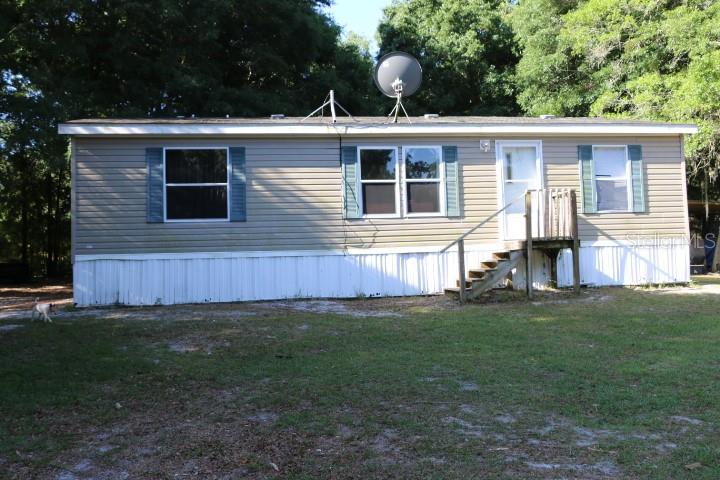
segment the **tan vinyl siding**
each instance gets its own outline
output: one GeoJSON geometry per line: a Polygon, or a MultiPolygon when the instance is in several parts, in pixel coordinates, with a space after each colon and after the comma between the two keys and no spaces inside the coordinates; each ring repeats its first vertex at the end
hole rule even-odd
{"type": "MultiPolygon", "coordinates": [[[[385,247],[439,245],[447,243],[498,209],[494,141],[489,152],[480,150],[479,138],[356,140],[344,141],[343,145],[457,145],[460,164],[462,218],[457,221],[439,217],[342,220],[342,188],[338,140],[295,139],[240,140],[214,139],[103,139],[75,138],[74,143],[74,228],[75,254],[337,249],[345,247],[385,247]],[[246,146],[247,200],[247,222],[146,224],[146,179],[145,148],[167,146],[202,146],[246,146]]],[[[545,186],[579,188],[577,144],[642,144],[650,213],[639,214],[623,213],[581,215],[579,228],[583,240],[614,238],[624,239],[628,233],[684,234],[686,230],[681,145],[679,137],[617,137],[613,138],[583,137],[543,137],[544,174],[545,186]]],[[[496,242],[499,238],[498,221],[492,221],[472,237],[472,241],[496,242]]],[[[537,137],[522,137],[533,141],[537,137]]]]}
{"type": "Polygon", "coordinates": [[[582,240],[603,240],[608,239],[625,240],[632,239],[631,235],[686,235],[688,226],[685,221],[684,191],[685,187],[682,168],[682,151],[679,137],[655,138],[645,137],[623,138],[602,138],[592,137],[580,139],[572,138],[560,140],[547,140],[543,141],[546,187],[553,188],[571,187],[580,190],[579,171],[577,156],[577,144],[598,145],[618,145],[637,144],[642,145],[648,213],[597,213],[585,215],[580,214],[579,223],[579,232],[582,240]]]}

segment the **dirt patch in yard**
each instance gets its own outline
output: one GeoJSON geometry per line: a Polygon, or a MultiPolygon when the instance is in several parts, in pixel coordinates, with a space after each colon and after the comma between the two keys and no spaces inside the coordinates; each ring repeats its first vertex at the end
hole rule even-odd
{"type": "Polygon", "coordinates": [[[285,309],[311,313],[345,315],[355,317],[397,317],[402,315],[399,312],[391,310],[384,310],[375,305],[371,305],[371,308],[364,308],[369,305],[361,305],[360,302],[325,300],[297,300],[288,302],[284,301],[269,302],[264,304],[256,304],[256,308],[260,305],[265,308],[278,309],[285,309]]]}
{"type": "Polygon", "coordinates": [[[691,295],[695,296],[714,295],[720,295],[720,274],[714,274],[716,273],[699,276],[693,276],[693,282],[689,286],[675,287],[649,287],[649,289],[663,295],[691,295]]]}
{"type": "MultiPolygon", "coordinates": [[[[456,301],[444,295],[350,299],[307,299],[258,302],[241,302],[179,305],[155,307],[89,307],[68,311],[73,304],[71,282],[45,283],[0,287],[0,319],[27,318],[35,299],[55,304],[56,309],[55,316],[63,317],[102,316],[106,318],[154,319],[171,320],[175,318],[192,320],[201,317],[241,318],[248,315],[273,314],[279,311],[345,315],[353,317],[396,317],[411,313],[456,310],[464,308],[456,301]]],[[[578,301],[594,303],[612,301],[615,297],[610,289],[583,289],[579,298],[567,289],[547,289],[537,291],[532,305],[565,304],[578,301]]],[[[711,274],[695,277],[692,286],[664,286],[636,287],[640,291],[649,291],[663,295],[691,295],[720,294],[720,275],[711,274]]],[[[487,292],[471,304],[489,304],[513,302],[525,302],[524,292],[500,289],[487,292]]]]}
{"type": "Polygon", "coordinates": [[[52,303],[59,307],[64,307],[72,304],[72,287],[70,283],[41,283],[37,284],[32,284],[13,286],[0,286],[0,313],[7,312],[27,312],[28,316],[36,298],[40,298],[40,302],[47,303],[52,303]]]}
{"type": "MultiPolygon", "coordinates": [[[[255,302],[239,302],[136,307],[132,306],[111,306],[72,308],[73,303],[71,285],[62,283],[0,288],[0,320],[21,320],[29,317],[34,300],[38,297],[44,302],[51,302],[56,306],[52,318],[100,317],[111,320],[159,320],[163,321],[243,318],[248,316],[305,313],[322,315],[329,314],[352,317],[401,317],[406,315],[436,312],[459,311],[467,307],[444,295],[413,296],[407,297],[385,297],[357,299],[308,299],[255,302]]],[[[582,291],[579,298],[568,290],[547,289],[537,292],[532,305],[563,304],[578,302],[607,302],[615,298],[605,290],[588,289],[582,291]]],[[[467,306],[513,303],[526,303],[524,292],[503,289],[487,292],[467,306]]],[[[690,288],[676,287],[661,291],[678,294],[707,293],[707,289],[720,291],[720,284],[690,288]]]]}
{"type": "Polygon", "coordinates": [[[576,479],[681,478],[686,464],[703,474],[718,465],[707,445],[718,444],[717,412],[711,399],[716,397],[716,299],[669,297],[665,292],[683,291],[684,286],[666,289],[586,289],[577,297],[566,291],[540,292],[533,302],[500,291],[486,304],[461,305],[443,296],[339,300],[316,300],[139,307],[86,308],[60,311],[51,325],[6,321],[0,322],[2,408],[10,413],[0,423],[0,469],[13,479],[42,478],[69,480],[143,478],[561,478],[576,479]]]}
{"type": "MultiPolygon", "coordinates": [[[[323,315],[329,314],[352,317],[401,317],[409,313],[460,308],[457,303],[443,296],[423,296],[421,297],[396,297],[355,300],[340,299],[336,300],[323,299],[315,300],[285,300],[261,302],[244,302],[135,307],[131,306],[118,306],[86,307],[75,309],[62,308],[71,306],[72,298],[65,298],[54,313],[53,318],[79,319],[85,317],[100,317],[110,320],[145,320],[164,321],[187,320],[238,319],[258,315],[269,316],[298,313],[305,313],[323,315]]],[[[28,317],[35,297],[25,297],[22,302],[14,297],[9,297],[5,310],[0,310],[0,319],[22,319],[28,317]]],[[[59,298],[67,294],[64,288],[57,294],[59,298]]]]}
{"type": "MultiPolygon", "coordinates": [[[[33,474],[43,473],[41,478],[110,480],[128,478],[211,478],[215,479],[264,478],[278,471],[286,472],[293,469],[293,464],[312,444],[300,435],[287,431],[275,430],[273,426],[279,415],[265,411],[251,413],[242,401],[236,406],[236,402],[244,397],[228,398],[227,392],[191,399],[185,396],[161,405],[147,405],[129,404],[126,408],[131,412],[123,420],[98,428],[79,415],[70,426],[72,436],[78,439],[74,448],[55,460],[41,472],[33,470],[33,474]]],[[[16,469],[17,478],[26,478],[23,472],[16,469]]]]}
{"type": "Polygon", "coordinates": [[[384,478],[407,478],[402,474],[420,466],[443,469],[467,468],[469,459],[461,451],[475,451],[477,463],[500,462],[506,475],[521,478],[552,478],[595,479],[628,478],[613,447],[638,440],[661,455],[669,454],[682,440],[703,434],[702,425],[690,422],[689,429],[671,429],[660,432],[639,431],[621,432],[613,429],[581,427],[564,417],[552,416],[544,419],[517,411],[501,415],[477,414],[485,408],[453,408],[453,415],[436,417],[421,404],[404,406],[402,410],[424,411],[432,436],[412,434],[401,428],[386,427],[373,431],[358,410],[353,412],[357,422],[351,428],[341,419],[347,416],[346,409],[332,412],[334,434],[327,435],[298,430],[281,424],[283,416],[292,412],[252,410],[241,390],[231,395],[225,392],[199,398],[182,397],[161,406],[133,405],[131,414],[124,420],[101,428],[83,426],[82,417],[71,426],[73,435],[81,441],[47,467],[47,478],[61,479],[176,478],[267,478],[276,475],[325,474],[331,469],[339,479],[351,476],[359,465],[385,472],[384,478]],[[439,440],[429,450],[426,444],[430,440],[439,440]]]}

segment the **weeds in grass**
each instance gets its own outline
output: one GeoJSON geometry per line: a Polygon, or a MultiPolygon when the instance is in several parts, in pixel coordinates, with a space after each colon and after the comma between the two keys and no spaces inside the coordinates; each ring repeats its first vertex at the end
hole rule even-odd
{"type": "Polygon", "coordinates": [[[11,478],[54,478],[66,471],[79,478],[243,477],[332,478],[703,478],[720,478],[720,382],[718,378],[720,331],[716,293],[678,294],[673,289],[586,289],[579,298],[567,292],[546,292],[530,302],[512,292],[499,292],[495,301],[461,306],[437,297],[339,302],[342,308],[327,309],[332,302],[319,302],[314,311],[312,302],[212,305],[136,309],[126,308],[69,311],[50,326],[34,324],[0,333],[0,467],[11,478]]]}

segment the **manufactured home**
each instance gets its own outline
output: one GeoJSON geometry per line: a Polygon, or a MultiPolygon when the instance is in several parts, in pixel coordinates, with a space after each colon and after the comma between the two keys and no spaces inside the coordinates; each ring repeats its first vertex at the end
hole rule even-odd
{"type": "Polygon", "coordinates": [[[602,286],[688,282],[689,278],[688,226],[683,137],[696,131],[693,125],[587,118],[426,117],[390,124],[383,118],[340,118],[335,122],[320,118],[224,119],[105,119],[72,121],[59,126],[59,132],[70,136],[72,151],[72,252],[75,303],[82,305],[122,303],[136,305],[323,297],[390,296],[473,292],[472,285],[488,278],[498,284],[497,272],[511,279],[514,288],[540,288],[545,284],[602,286]]]}

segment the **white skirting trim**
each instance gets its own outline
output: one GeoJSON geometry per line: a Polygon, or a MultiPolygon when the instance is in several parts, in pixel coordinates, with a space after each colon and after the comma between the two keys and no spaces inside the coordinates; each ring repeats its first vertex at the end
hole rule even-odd
{"type": "MultiPolygon", "coordinates": [[[[132,256],[124,254],[122,258],[77,255],[74,265],[74,295],[77,305],[129,304],[140,305],[242,301],[321,297],[399,296],[441,293],[446,286],[455,286],[458,276],[456,251],[441,253],[437,251],[421,251],[353,254],[312,254],[283,256],[279,251],[271,255],[243,256],[223,254],[185,254],[181,257],[132,256]]],[[[611,246],[613,247],[581,247],[582,282],[597,285],[686,282],[690,279],[688,246],[656,247],[611,246]]],[[[465,268],[472,268],[490,257],[496,245],[477,245],[466,248],[465,268]]],[[[558,262],[559,285],[572,285],[572,268],[571,253],[561,252],[558,262]]],[[[536,264],[534,283],[539,285],[546,281],[549,271],[548,261],[539,254],[534,260],[536,264]]],[[[515,280],[516,288],[524,285],[523,268],[518,268],[515,280]]]]}
{"type": "MultiPolygon", "coordinates": [[[[690,281],[690,260],[689,245],[685,243],[675,243],[666,245],[628,245],[580,247],[580,261],[581,283],[594,286],[635,285],[654,284],[686,283],[690,281]]],[[[567,250],[560,253],[558,260],[558,286],[572,286],[572,253],[567,250]]]]}
{"type": "MultiPolygon", "coordinates": [[[[458,275],[456,251],[440,252],[426,252],[330,255],[280,256],[224,256],[210,257],[202,253],[199,258],[157,259],[99,259],[96,254],[90,261],[77,256],[74,266],[74,294],[77,305],[119,304],[142,305],[239,301],[319,297],[402,296],[440,293],[447,285],[454,285],[458,275]]],[[[466,265],[477,265],[491,256],[492,246],[466,250],[466,265]]]]}

